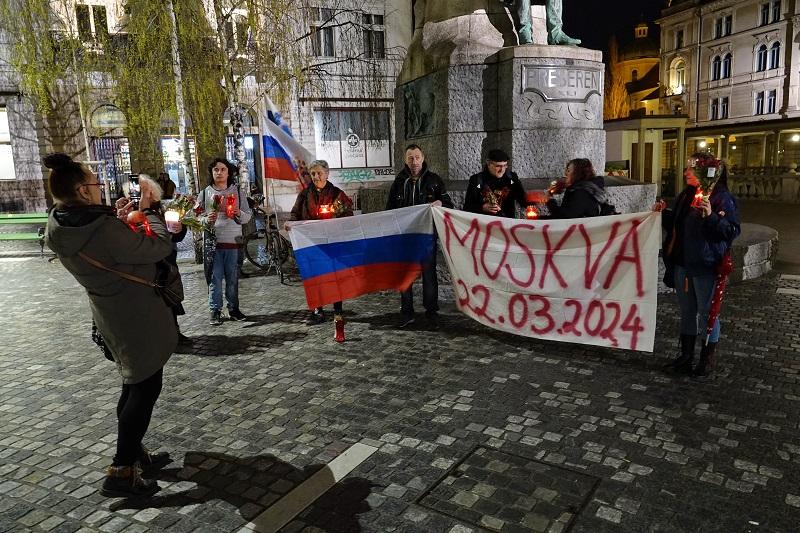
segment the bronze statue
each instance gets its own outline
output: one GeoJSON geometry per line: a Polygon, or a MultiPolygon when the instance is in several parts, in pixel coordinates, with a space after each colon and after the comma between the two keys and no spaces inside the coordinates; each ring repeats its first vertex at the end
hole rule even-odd
{"type": "MultiPolygon", "coordinates": [[[[562,28],[563,24],[562,17],[562,13],[563,9],[562,0],[545,0],[546,14],[546,21],[548,36],[548,44],[553,45],[579,45],[581,40],[572,38],[565,34],[562,28]]],[[[532,43],[531,13],[530,0],[501,0],[514,11],[520,24],[520,26],[517,32],[519,44],[528,44],[532,43]]]]}

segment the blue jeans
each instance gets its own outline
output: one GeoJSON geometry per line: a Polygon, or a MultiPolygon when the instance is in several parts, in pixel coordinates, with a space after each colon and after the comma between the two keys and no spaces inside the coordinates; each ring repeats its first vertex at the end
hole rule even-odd
{"type": "MultiPolygon", "coordinates": [[[[675,287],[681,314],[680,334],[685,335],[700,335],[705,340],[709,312],[716,282],[716,275],[688,276],[686,270],[681,266],[675,265],[675,287]]],[[[718,316],[714,324],[709,341],[715,343],[719,341],[720,333],[720,324],[718,316]]]]}
{"type": "Polygon", "coordinates": [[[222,291],[223,277],[225,280],[225,296],[229,310],[239,310],[238,287],[238,249],[223,249],[217,248],[215,252],[211,281],[209,285],[209,308],[213,311],[220,311],[222,308],[222,291]]]}

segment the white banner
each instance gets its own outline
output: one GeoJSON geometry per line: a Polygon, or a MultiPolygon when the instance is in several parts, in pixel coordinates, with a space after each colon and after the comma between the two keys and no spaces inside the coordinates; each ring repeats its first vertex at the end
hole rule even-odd
{"type": "Polygon", "coordinates": [[[476,214],[438,207],[433,209],[436,228],[452,277],[457,304],[460,310],[482,324],[518,335],[554,340],[652,352],[656,325],[658,254],[660,246],[660,213],[651,212],[568,220],[516,220],[476,214]]]}

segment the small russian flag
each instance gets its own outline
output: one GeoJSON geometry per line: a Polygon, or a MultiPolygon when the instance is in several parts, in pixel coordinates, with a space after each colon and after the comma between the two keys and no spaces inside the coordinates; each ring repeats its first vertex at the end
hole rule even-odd
{"type": "Polygon", "coordinates": [[[294,139],[288,126],[269,97],[266,95],[262,123],[262,136],[265,177],[281,180],[300,181],[305,186],[307,185],[301,175],[306,165],[314,159],[314,155],[294,139]]]}

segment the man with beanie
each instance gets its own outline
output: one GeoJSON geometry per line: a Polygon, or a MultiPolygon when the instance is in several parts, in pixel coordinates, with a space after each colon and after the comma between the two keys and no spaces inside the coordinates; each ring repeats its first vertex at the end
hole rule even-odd
{"type": "Polygon", "coordinates": [[[527,202],[526,192],[520,180],[515,173],[509,170],[509,157],[505,152],[499,149],[494,149],[489,151],[483,171],[470,177],[465,197],[464,210],[470,212],[511,218],[515,218],[516,212],[516,204],[525,209],[527,202]]]}

